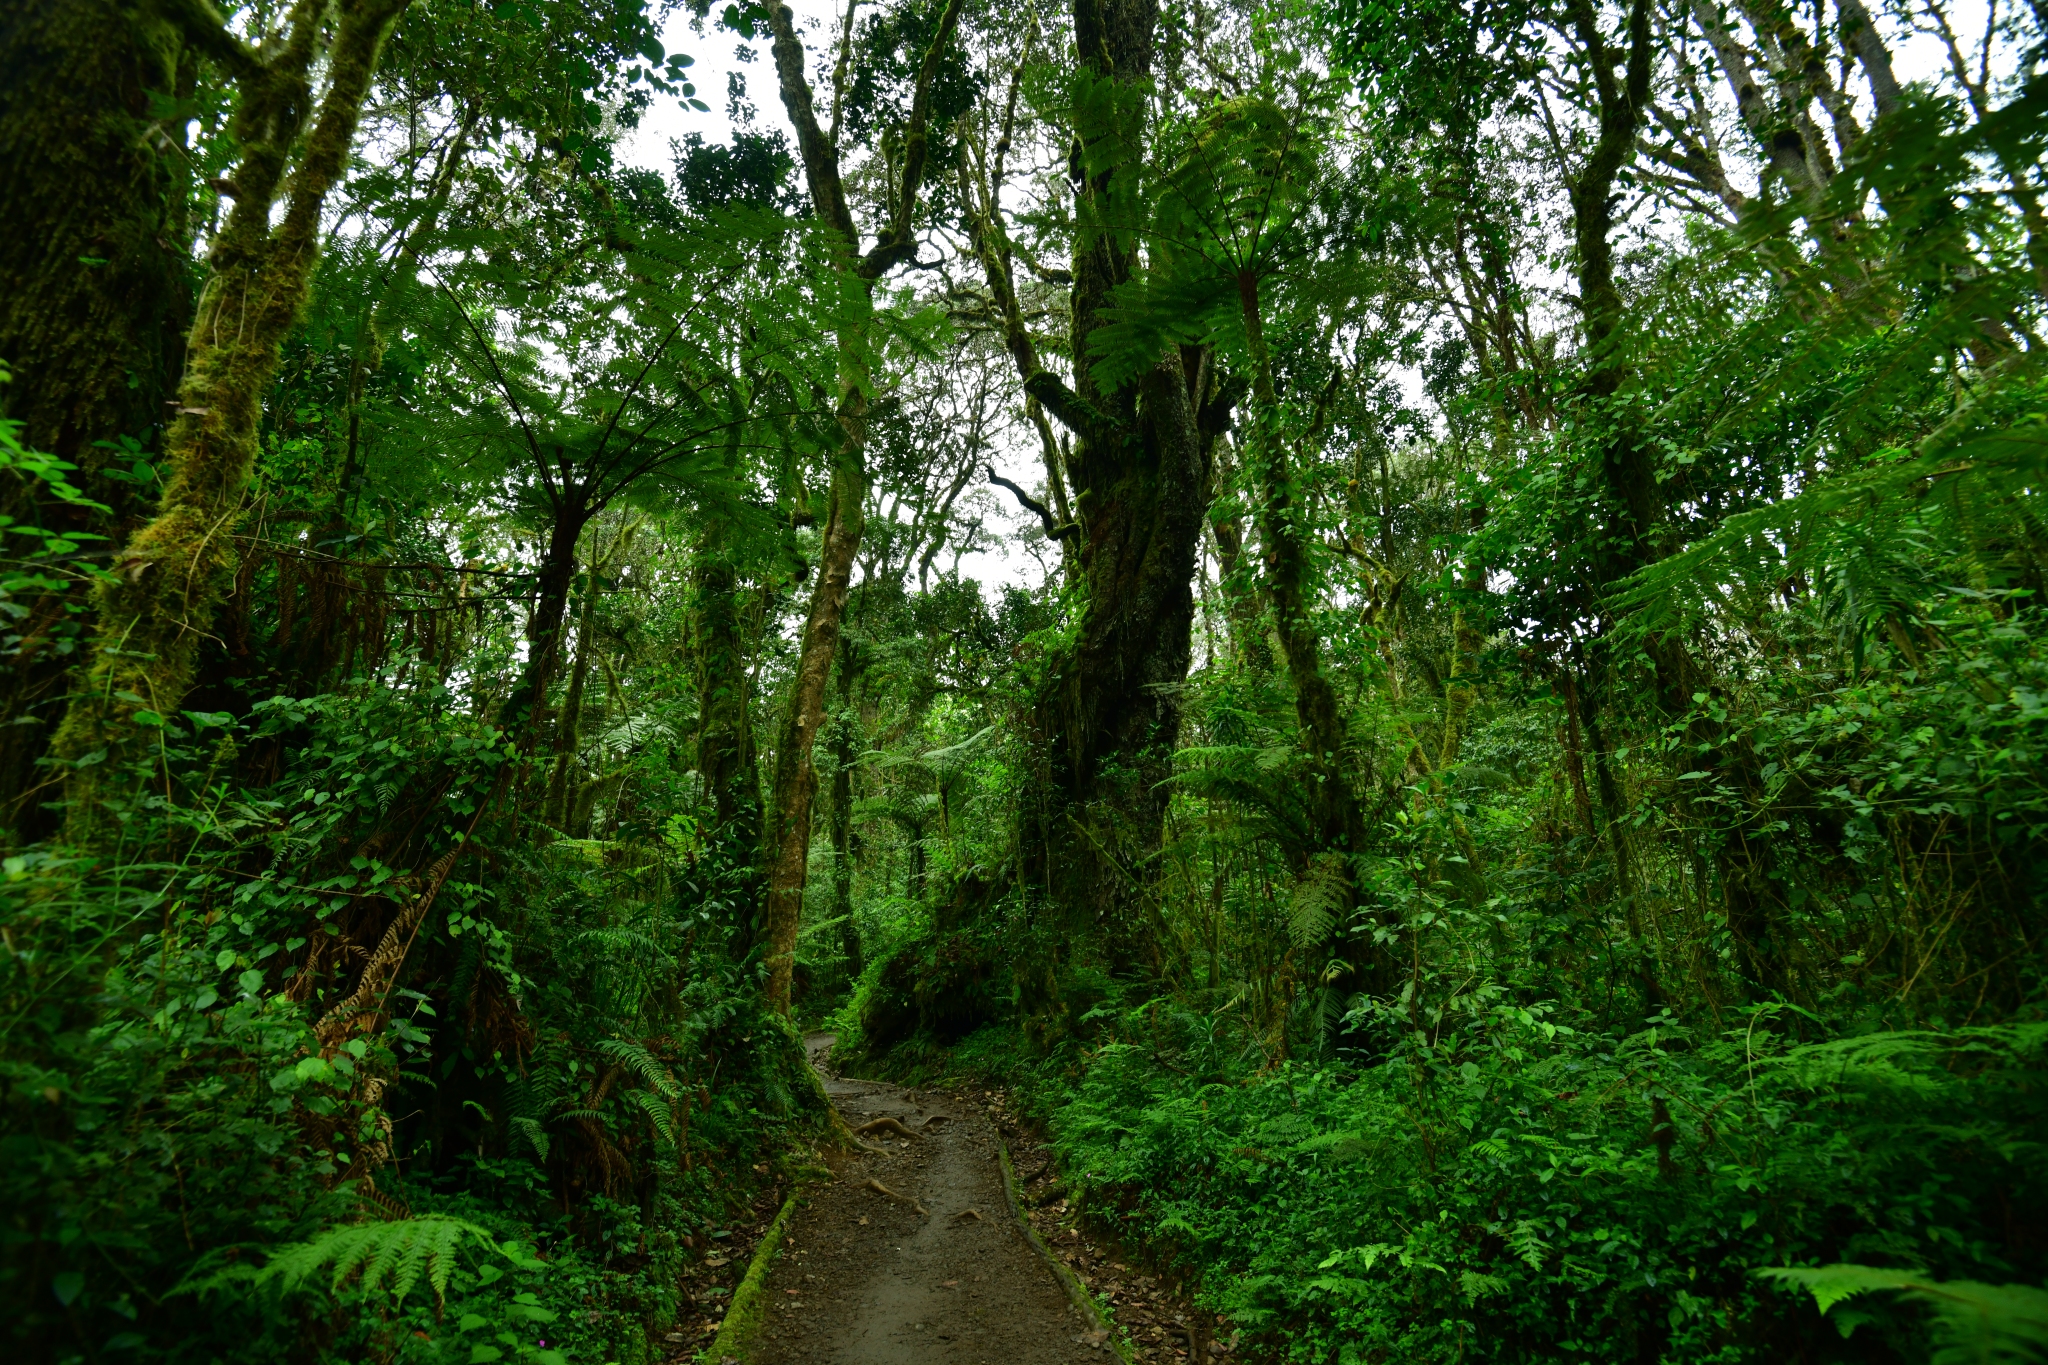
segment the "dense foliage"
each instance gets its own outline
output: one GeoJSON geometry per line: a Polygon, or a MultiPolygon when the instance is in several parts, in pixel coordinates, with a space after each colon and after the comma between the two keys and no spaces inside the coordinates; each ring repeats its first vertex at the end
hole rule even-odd
{"type": "Polygon", "coordinates": [[[0,24],[0,173],[29,207],[0,234],[0,654],[1,1297],[16,1344],[47,1360],[644,1361],[683,1350],[719,1304],[699,1275],[760,1192],[783,1184],[833,1126],[796,1031],[828,1021],[848,1066],[1009,1077],[1054,1133],[1070,1208],[1237,1323],[1247,1351],[1290,1361],[1993,1361],[2048,1355],[2047,637],[2045,630],[2048,33],[2039,7],[1530,0],[1494,5],[900,1],[800,16],[784,6],[371,0],[277,6],[30,0],[0,24]],[[709,108],[675,39],[738,48],[720,138],[689,130],[646,166],[642,119],[709,108]]]}

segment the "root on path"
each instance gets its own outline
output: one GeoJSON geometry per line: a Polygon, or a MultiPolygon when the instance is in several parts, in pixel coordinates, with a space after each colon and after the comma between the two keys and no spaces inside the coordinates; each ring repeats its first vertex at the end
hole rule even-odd
{"type": "Polygon", "coordinates": [[[851,1130],[854,1134],[862,1136],[879,1131],[892,1131],[910,1139],[920,1135],[893,1117],[883,1117],[855,1126],[851,1130]]]}
{"type": "Polygon", "coordinates": [[[929,1213],[920,1202],[911,1196],[899,1193],[889,1188],[877,1179],[871,1177],[865,1183],[864,1187],[898,1202],[908,1204],[915,1208],[920,1216],[929,1217],[929,1213]]]}

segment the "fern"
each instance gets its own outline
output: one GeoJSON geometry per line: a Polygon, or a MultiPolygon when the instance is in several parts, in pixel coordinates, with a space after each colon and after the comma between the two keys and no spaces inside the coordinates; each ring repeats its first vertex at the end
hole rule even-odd
{"type": "Polygon", "coordinates": [[[1288,923],[1290,935],[1296,947],[1305,950],[1326,942],[1337,927],[1338,918],[1348,902],[1351,885],[1343,854],[1325,852],[1312,859],[1295,884],[1289,900],[1288,923]]]}
{"type": "Polygon", "coordinates": [[[1957,557],[1982,553],[1994,540],[1986,528],[2015,528],[2007,543],[2026,543],[2024,508],[2048,464],[2048,420],[2036,413],[2011,426],[1954,438],[1938,431],[1913,452],[1898,452],[1865,469],[1817,482],[1793,497],[1725,519],[1711,536],[1640,571],[1616,604],[1632,613],[1632,628],[1647,631],[1675,630],[1708,602],[1726,603],[1731,579],[1761,590],[1782,581],[1789,574],[1809,576],[1820,590],[1825,611],[1852,646],[1882,622],[1912,618],[1936,581],[1923,566],[1944,548],[1957,557]]]}
{"type": "Polygon", "coordinates": [[[632,750],[652,740],[674,741],[675,733],[670,725],[647,712],[628,716],[602,733],[601,743],[604,747],[616,750],[632,750]]]}
{"type": "Polygon", "coordinates": [[[673,1099],[681,1094],[680,1088],[669,1069],[641,1045],[630,1040],[613,1038],[599,1043],[599,1050],[615,1062],[633,1073],[648,1087],[666,1098],[673,1099]]]}
{"type": "Polygon", "coordinates": [[[540,1122],[530,1117],[522,1116],[515,1116],[510,1121],[513,1127],[528,1139],[543,1163],[548,1159],[551,1148],[551,1140],[540,1122]]]}
{"type": "Polygon", "coordinates": [[[643,1112],[662,1139],[672,1145],[677,1144],[678,1138],[669,1104],[666,1100],[647,1090],[637,1089],[628,1092],[626,1098],[643,1112]]]}
{"type": "Polygon", "coordinates": [[[1780,1267],[1757,1270],[1757,1276],[1809,1289],[1823,1315],[1848,1298],[1871,1291],[1896,1291],[1933,1309],[1936,1349],[1930,1365],[1991,1365],[1995,1362],[2024,1362],[2048,1358],[2048,1291],[2024,1285],[1996,1286],[1968,1281],[1936,1281],[1915,1273],[1850,1264],[1820,1267],[1780,1267]]]}
{"type": "Polygon", "coordinates": [[[195,1281],[189,1280],[173,1292],[202,1294],[241,1284],[288,1293],[297,1291],[322,1270],[331,1267],[330,1290],[339,1293],[351,1278],[359,1276],[361,1290],[372,1295],[387,1287],[394,1302],[403,1300],[424,1278],[433,1291],[437,1306],[443,1303],[460,1245],[470,1236],[495,1253],[506,1254],[485,1229],[464,1220],[437,1215],[336,1227],[314,1239],[277,1248],[262,1267],[234,1266],[195,1281]]]}

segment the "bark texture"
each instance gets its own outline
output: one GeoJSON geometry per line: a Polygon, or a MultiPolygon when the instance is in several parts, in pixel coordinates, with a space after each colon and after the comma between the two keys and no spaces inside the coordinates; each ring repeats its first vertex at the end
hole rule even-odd
{"type": "MultiPolygon", "coordinates": [[[[766,843],[769,881],[761,928],[761,944],[768,964],[767,1003],[787,1015],[796,941],[801,916],[817,777],[812,758],[852,571],[862,532],[867,424],[866,335],[842,336],[842,388],[839,417],[843,438],[833,469],[832,502],[814,593],[802,638],[797,673],[778,748],[766,843]]],[[[965,0],[947,0],[920,66],[903,145],[903,159],[877,243],[865,253],[845,193],[836,144],[819,123],[805,67],[806,54],[788,6],[771,1],[767,8],[780,94],[794,128],[814,211],[846,241],[845,267],[868,286],[916,255],[915,216],[925,171],[931,88],[959,21],[965,0]]]]}
{"type": "MultiPolygon", "coordinates": [[[[261,61],[221,29],[198,29],[198,38],[239,76],[244,94],[234,130],[243,156],[228,185],[235,204],[210,256],[211,273],[195,311],[175,420],[166,442],[167,483],[155,518],[130,538],[114,564],[115,580],[100,589],[96,654],[84,686],[72,701],[54,746],[69,768],[72,832],[89,843],[101,837],[109,774],[118,772],[138,735],[137,713],[174,714],[191,686],[199,647],[233,581],[237,559],[231,534],[253,473],[263,401],[276,375],[281,343],[304,309],[319,249],[322,208],[344,169],[383,44],[408,0],[346,0],[333,8],[303,0],[292,9],[286,38],[274,55],[261,61]],[[315,99],[314,71],[325,71],[326,85],[315,99]]],[[[188,15],[188,36],[208,15],[188,15]]]]}
{"type": "MultiPolygon", "coordinates": [[[[174,24],[146,9],[105,0],[18,0],[0,9],[0,184],[7,186],[7,211],[0,215],[0,359],[13,378],[0,392],[0,412],[21,423],[24,444],[79,465],[71,480],[111,511],[102,515],[54,499],[38,504],[26,483],[0,487],[0,512],[26,523],[110,537],[117,543],[146,509],[134,483],[107,478],[110,452],[94,443],[124,437],[154,448],[179,369],[180,347],[190,315],[189,179],[181,158],[182,123],[153,116],[158,104],[191,90],[198,58],[174,24]]],[[[6,674],[0,682],[0,821],[26,839],[46,833],[33,800],[37,765],[59,720],[82,629],[90,626],[91,594],[82,584],[26,602],[30,615],[10,625],[6,674]]]]}
{"type": "MultiPolygon", "coordinates": [[[[1104,391],[1088,371],[1091,338],[1108,320],[1109,295],[1141,266],[1136,246],[1110,232],[1083,229],[1077,236],[1070,289],[1072,384],[1044,368],[1018,307],[1009,251],[995,226],[1000,208],[992,187],[976,206],[975,245],[1026,393],[1073,435],[1066,465],[1083,602],[1070,642],[1047,657],[1028,720],[1038,765],[1035,796],[1022,816],[1019,877],[1029,897],[1047,907],[1043,936],[1053,954],[1077,933],[1097,939],[1109,963],[1127,970],[1157,965],[1152,889],[1181,714],[1178,694],[1190,665],[1195,563],[1208,507],[1212,445],[1229,404],[1218,401],[1209,356],[1202,350],[1168,353],[1131,384],[1104,391]]],[[[1139,89],[1150,76],[1159,11],[1156,0],[1076,0],[1073,15],[1078,58],[1089,78],[1120,83],[1131,96],[1128,117],[1141,118],[1139,89]]],[[[1114,169],[1092,169],[1091,145],[1083,137],[1069,159],[1080,221],[1089,223],[1110,194],[1114,169]]],[[[1056,1015],[1055,964],[1049,960],[1019,973],[1029,985],[1028,1009],[1056,1015]]],[[[1143,132],[1127,126],[1114,134],[1129,139],[1143,132]]]]}
{"type": "MultiPolygon", "coordinates": [[[[761,932],[768,968],[767,998],[773,1007],[788,1013],[796,941],[807,874],[813,803],[818,783],[811,752],[824,718],[825,692],[841,630],[852,569],[862,532],[866,483],[853,452],[865,447],[864,428],[857,439],[849,432],[849,453],[843,455],[835,474],[816,587],[802,637],[797,674],[792,687],[792,702],[778,741],[768,843],[769,882],[761,932]]],[[[865,402],[851,403],[842,419],[847,426],[865,426],[865,402]]]]}

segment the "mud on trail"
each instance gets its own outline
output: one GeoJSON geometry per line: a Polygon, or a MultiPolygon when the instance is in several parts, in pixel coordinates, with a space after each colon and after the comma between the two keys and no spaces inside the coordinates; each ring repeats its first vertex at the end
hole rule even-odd
{"type": "Polygon", "coordinates": [[[995,1129],[981,1107],[962,1096],[838,1078],[822,1065],[832,1035],[813,1035],[805,1041],[834,1104],[854,1129],[881,1120],[895,1121],[867,1131],[864,1140],[879,1151],[854,1151],[831,1159],[835,1179],[811,1190],[795,1213],[770,1277],[760,1330],[748,1350],[750,1365],[1105,1365],[1117,1359],[1019,1229],[1004,1194],[995,1129]]]}

